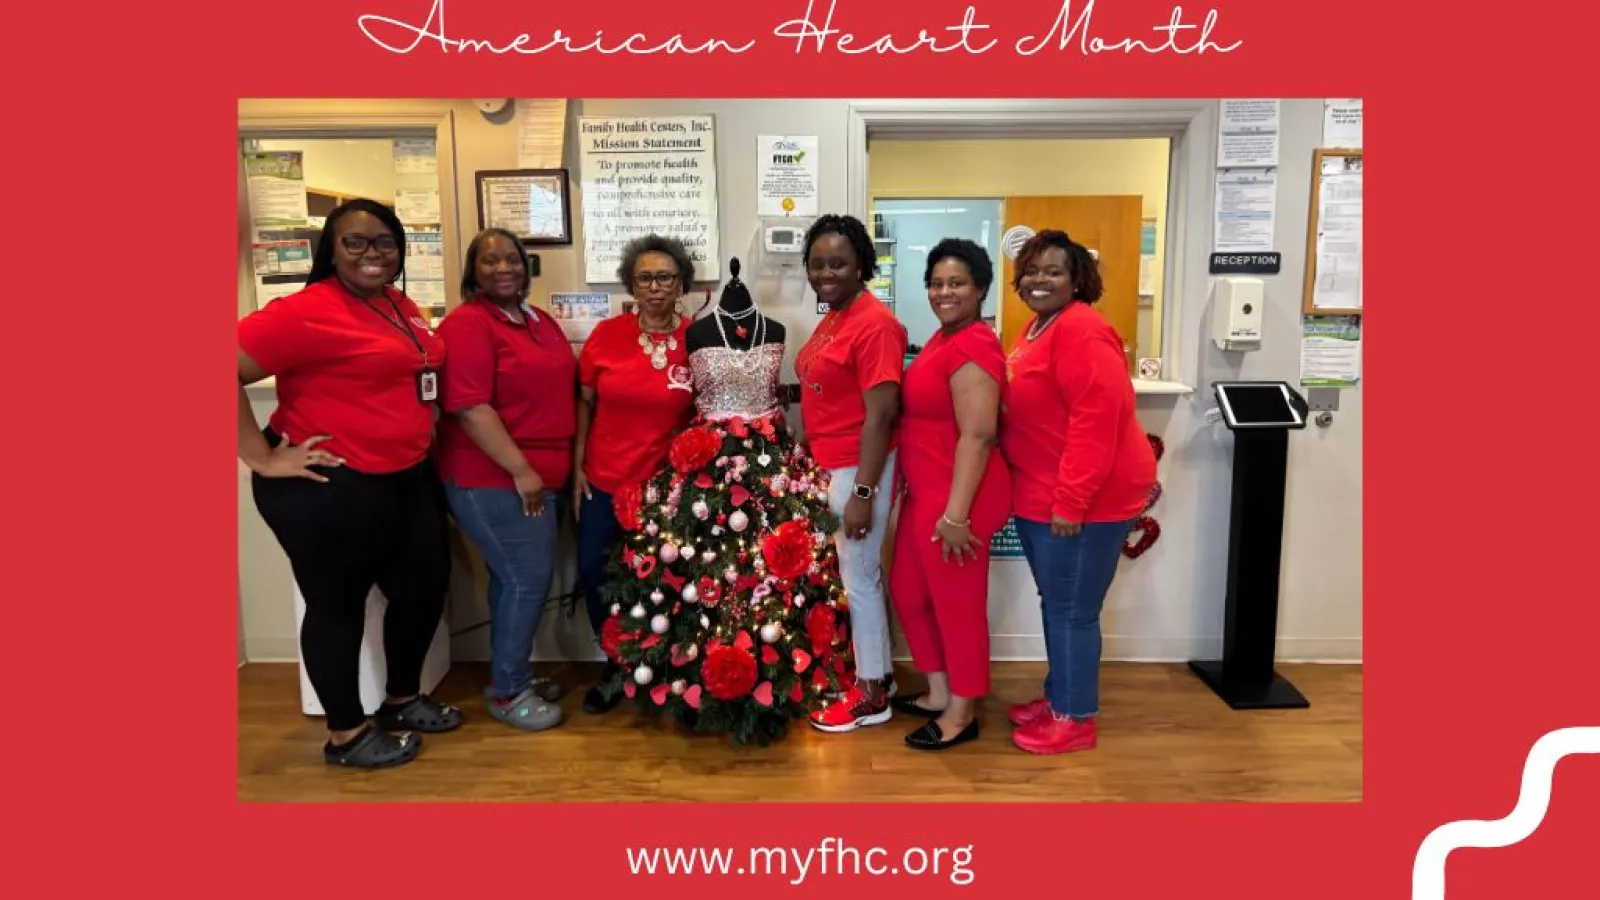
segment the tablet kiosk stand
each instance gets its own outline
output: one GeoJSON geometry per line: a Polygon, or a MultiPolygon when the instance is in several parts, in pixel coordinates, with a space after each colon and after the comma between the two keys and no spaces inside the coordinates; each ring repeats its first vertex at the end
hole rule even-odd
{"type": "Polygon", "coordinates": [[[1214,385],[1221,421],[1233,432],[1234,442],[1223,651],[1221,660],[1191,660],[1188,667],[1233,709],[1299,709],[1311,705],[1298,689],[1274,670],[1289,432],[1305,428],[1309,405],[1285,382],[1227,382],[1214,385]]]}

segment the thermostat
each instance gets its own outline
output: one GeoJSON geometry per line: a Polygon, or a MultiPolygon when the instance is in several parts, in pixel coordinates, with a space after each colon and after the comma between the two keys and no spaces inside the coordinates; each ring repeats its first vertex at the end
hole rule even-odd
{"type": "Polygon", "coordinates": [[[764,249],[770,253],[799,253],[803,248],[805,231],[795,226],[786,225],[768,226],[764,232],[764,249]]]}

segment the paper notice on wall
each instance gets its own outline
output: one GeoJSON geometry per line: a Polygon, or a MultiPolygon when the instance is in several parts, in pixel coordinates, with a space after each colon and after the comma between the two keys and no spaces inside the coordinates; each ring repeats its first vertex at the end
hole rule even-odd
{"type": "Polygon", "coordinates": [[[1273,251],[1276,193],[1276,169],[1271,168],[1219,169],[1216,180],[1214,242],[1213,252],[1224,253],[1273,251]]]}
{"type": "Polygon", "coordinates": [[[554,169],[562,166],[567,104],[566,99],[520,99],[515,101],[515,113],[517,124],[517,147],[518,167],[526,169],[554,169]]]}
{"type": "Polygon", "coordinates": [[[549,298],[550,315],[562,329],[570,343],[580,343],[587,340],[598,323],[613,315],[614,303],[609,293],[550,293],[549,298]]]}
{"type": "Polygon", "coordinates": [[[1319,211],[1315,256],[1316,274],[1314,282],[1312,307],[1318,309],[1362,309],[1363,289],[1362,259],[1363,239],[1363,210],[1362,157],[1330,156],[1323,159],[1319,199],[1319,211]]]}
{"type": "Polygon", "coordinates": [[[1221,99],[1219,103],[1219,118],[1217,168],[1278,166],[1278,150],[1280,101],[1276,99],[1221,99]]]}
{"type": "Polygon", "coordinates": [[[292,295],[304,289],[306,285],[304,277],[267,276],[257,278],[255,290],[256,304],[258,309],[264,308],[275,299],[292,295]]]}
{"type": "Polygon", "coordinates": [[[653,117],[649,116],[581,117],[578,131],[585,254],[584,280],[591,284],[615,284],[623,247],[632,239],[652,232],[681,240],[695,263],[697,281],[719,281],[721,274],[714,119],[710,115],[653,117]]]}
{"type": "Polygon", "coordinates": [[[433,188],[400,188],[395,190],[395,212],[404,225],[436,225],[441,223],[439,191],[433,188]]]}
{"type": "Polygon", "coordinates": [[[1325,102],[1322,146],[1326,148],[1358,149],[1362,147],[1363,121],[1363,99],[1327,99],[1325,102]]]}
{"type": "Polygon", "coordinates": [[[278,241],[259,242],[252,245],[253,266],[255,275],[306,274],[311,270],[312,254],[309,240],[284,240],[278,241]]]}
{"type": "Polygon", "coordinates": [[[302,153],[298,151],[246,152],[244,159],[246,170],[251,220],[254,225],[265,228],[303,226],[307,223],[308,207],[302,153]]]}
{"type": "Polygon", "coordinates": [[[792,215],[815,216],[819,210],[819,139],[816,135],[786,136],[763,135],[758,137],[758,216],[777,217],[792,215]]]}
{"type": "Polygon", "coordinates": [[[407,230],[406,239],[405,289],[408,296],[420,306],[443,306],[446,302],[442,233],[436,231],[416,232],[407,230]]]}
{"type": "Polygon", "coordinates": [[[400,175],[437,174],[436,140],[430,138],[402,138],[393,140],[394,173],[400,175]]]}
{"type": "Polygon", "coordinates": [[[1360,382],[1362,352],[1361,317],[1353,315],[1303,315],[1301,362],[1301,385],[1307,387],[1354,387],[1360,382]]]}

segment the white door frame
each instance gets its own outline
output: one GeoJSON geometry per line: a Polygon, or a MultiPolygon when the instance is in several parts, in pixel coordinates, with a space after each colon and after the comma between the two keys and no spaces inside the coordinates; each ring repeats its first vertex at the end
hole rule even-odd
{"type": "Polygon", "coordinates": [[[863,221],[869,221],[868,143],[870,139],[924,140],[975,139],[1129,139],[1161,137],[1172,139],[1165,235],[1165,260],[1161,353],[1166,380],[1187,385],[1198,384],[1199,315],[1184,315],[1184,300],[1208,296],[1208,254],[1212,239],[1209,211],[1213,198],[1217,111],[1216,100],[911,100],[851,100],[847,114],[847,200],[849,212],[863,221]]]}

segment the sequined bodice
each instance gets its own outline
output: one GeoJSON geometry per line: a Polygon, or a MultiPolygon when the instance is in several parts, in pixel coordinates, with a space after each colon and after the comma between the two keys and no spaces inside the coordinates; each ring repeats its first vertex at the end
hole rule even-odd
{"type": "Polygon", "coordinates": [[[709,346],[697,350],[689,356],[698,411],[709,420],[723,420],[737,416],[751,420],[779,407],[777,392],[780,368],[784,354],[784,343],[767,343],[747,352],[722,346],[709,346]]]}

